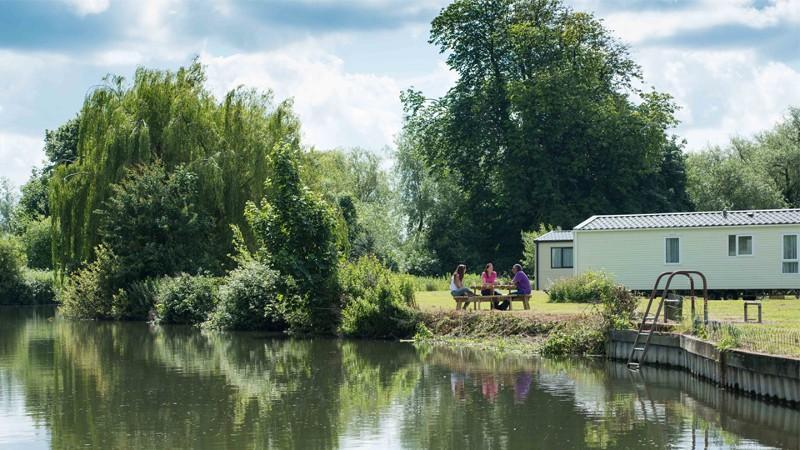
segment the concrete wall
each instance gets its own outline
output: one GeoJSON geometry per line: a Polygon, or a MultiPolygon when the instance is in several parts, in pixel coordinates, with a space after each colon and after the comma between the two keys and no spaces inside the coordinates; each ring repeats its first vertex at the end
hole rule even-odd
{"type": "MultiPolygon", "coordinates": [[[[776,448],[800,449],[800,410],[770,402],[761,401],[755,398],[742,398],[742,395],[731,390],[720,389],[716,383],[702,382],[684,370],[678,369],[673,370],[652,366],[643,366],[638,373],[631,373],[623,363],[612,362],[607,366],[614,379],[624,382],[636,381],[633,385],[640,397],[639,405],[643,410],[650,409],[649,420],[659,420],[665,417],[651,410],[664,406],[673,399],[671,391],[677,389],[689,395],[681,396],[681,403],[694,415],[727,430],[733,430],[742,438],[756,441],[761,445],[776,448]],[[647,389],[642,389],[637,386],[640,381],[646,383],[647,389]],[[667,392],[661,391],[661,387],[670,388],[667,392]]],[[[696,439],[702,442],[703,434],[698,430],[696,439]]],[[[703,448],[701,444],[694,448],[703,448]]]]}
{"type": "MultiPolygon", "coordinates": [[[[550,249],[558,247],[573,247],[573,241],[554,241],[550,242],[546,241],[538,243],[537,258],[537,278],[538,276],[537,287],[538,290],[549,290],[553,282],[559,279],[573,276],[574,272],[574,268],[567,268],[555,269],[551,267],[552,263],[551,258],[552,253],[550,249]]],[[[575,263],[575,256],[573,248],[573,266],[575,263]]]]}
{"type": "MultiPolygon", "coordinates": [[[[800,225],[783,226],[718,227],[710,228],[600,231],[574,231],[575,273],[593,270],[604,270],[613,275],[617,281],[634,290],[650,290],[658,274],[665,271],[686,270],[699,270],[707,276],[710,289],[778,289],[795,290],[800,289],[800,274],[782,274],[782,235],[800,233],[800,225]],[[730,234],[753,235],[753,256],[728,256],[728,238],[730,234]],[[680,237],[680,264],[665,264],[665,237],[680,237]]],[[[688,287],[684,279],[676,280],[675,287],[682,289],[688,287]]]]}
{"type": "MultiPolygon", "coordinates": [[[[727,388],[759,396],[796,403],[800,403],[800,359],[768,355],[740,350],[719,351],[714,344],[688,336],[665,333],[653,335],[645,359],[644,364],[660,364],[682,368],[697,376],[707,379],[727,388]]],[[[637,331],[632,330],[612,331],[606,343],[606,353],[609,358],[627,361],[637,331]]]]}

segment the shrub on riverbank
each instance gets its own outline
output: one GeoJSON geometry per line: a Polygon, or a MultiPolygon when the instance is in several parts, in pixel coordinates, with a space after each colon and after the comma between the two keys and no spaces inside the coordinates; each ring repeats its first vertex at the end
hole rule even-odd
{"type": "Polygon", "coordinates": [[[418,313],[412,308],[414,304],[413,287],[406,279],[393,273],[374,256],[364,256],[354,262],[343,264],[339,271],[339,283],[342,294],[343,311],[340,332],[347,336],[369,338],[409,338],[417,331],[418,313]]]}
{"type": "Polygon", "coordinates": [[[15,300],[15,297],[19,296],[24,285],[22,275],[25,264],[25,255],[23,246],[19,239],[11,235],[0,235],[0,303],[9,303],[15,300]]]}
{"type": "Polygon", "coordinates": [[[10,235],[0,236],[0,305],[32,305],[51,304],[56,302],[56,295],[52,272],[46,271],[34,270],[26,267],[25,247],[16,236],[10,235]]]}
{"type": "Polygon", "coordinates": [[[68,277],[62,291],[62,300],[60,310],[67,317],[92,319],[90,318],[107,319],[113,318],[112,309],[113,296],[119,293],[115,291],[115,276],[119,262],[115,255],[103,246],[99,246],[96,250],[95,260],[72,274],[68,277]]]}
{"type": "Polygon", "coordinates": [[[559,303],[571,302],[574,303],[600,303],[605,298],[610,296],[615,285],[612,279],[606,274],[602,272],[586,272],[575,277],[570,277],[557,280],[551,287],[549,293],[550,302],[559,303]]]}
{"type": "Polygon", "coordinates": [[[297,299],[285,294],[286,290],[291,290],[291,286],[282,286],[286,282],[281,280],[280,273],[270,268],[264,263],[252,260],[231,272],[223,281],[218,291],[218,299],[214,309],[208,317],[207,326],[211,328],[231,330],[259,330],[282,331],[287,329],[291,313],[287,307],[297,299]]]}
{"type": "Polygon", "coordinates": [[[513,314],[498,312],[441,311],[434,313],[427,313],[422,316],[423,322],[434,336],[487,338],[492,337],[506,337],[510,336],[527,337],[544,335],[551,331],[558,323],[557,321],[543,320],[534,316],[513,314]]]}
{"type": "Polygon", "coordinates": [[[23,273],[23,280],[25,291],[20,303],[26,305],[44,305],[57,303],[57,292],[53,272],[45,270],[26,269],[23,273]]]}
{"type": "Polygon", "coordinates": [[[131,283],[123,289],[118,289],[116,293],[112,296],[111,309],[111,315],[114,320],[144,320],[150,318],[159,285],[162,279],[150,278],[142,280],[138,280],[131,283]]]}
{"type": "Polygon", "coordinates": [[[217,285],[217,280],[207,276],[191,276],[184,273],[175,277],[168,277],[160,280],[155,296],[155,303],[156,319],[160,322],[167,323],[198,324],[204,322],[214,308],[217,285]]]}
{"type": "Polygon", "coordinates": [[[605,321],[596,317],[586,317],[581,319],[558,324],[547,337],[540,350],[543,355],[552,356],[577,355],[599,355],[604,353],[604,343],[607,335],[605,321]]]}

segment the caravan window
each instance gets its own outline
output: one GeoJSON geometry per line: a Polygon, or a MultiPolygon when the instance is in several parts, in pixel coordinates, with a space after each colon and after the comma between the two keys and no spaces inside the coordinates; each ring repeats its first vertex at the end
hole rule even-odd
{"type": "Polygon", "coordinates": [[[749,235],[728,235],[728,252],[729,256],[753,256],[753,237],[749,235]]]}
{"type": "Polygon", "coordinates": [[[555,247],[551,249],[551,268],[555,269],[564,268],[573,268],[573,251],[572,247],[555,247]]]}
{"type": "Polygon", "coordinates": [[[788,274],[796,274],[800,272],[800,264],[798,246],[799,235],[783,235],[782,256],[782,272],[788,274]]]}
{"type": "Polygon", "coordinates": [[[680,264],[680,242],[679,238],[675,237],[666,237],[665,240],[665,264],[680,264]]]}

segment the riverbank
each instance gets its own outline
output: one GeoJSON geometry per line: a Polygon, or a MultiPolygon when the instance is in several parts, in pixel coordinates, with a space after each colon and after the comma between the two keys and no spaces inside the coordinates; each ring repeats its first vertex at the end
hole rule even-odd
{"type": "Polygon", "coordinates": [[[605,339],[605,327],[599,315],[545,314],[510,314],[498,311],[451,311],[420,312],[421,330],[415,337],[415,341],[459,347],[466,347],[502,353],[565,355],[602,355],[605,339]]]}
{"type": "MultiPolygon", "coordinates": [[[[644,362],[651,365],[661,365],[679,368],[699,377],[706,379],[726,388],[767,399],[785,401],[794,404],[800,403],[800,358],[772,355],[736,349],[720,349],[718,344],[682,334],[670,333],[660,333],[652,336],[644,362]]],[[[627,360],[637,333],[633,330],[615,330],[609,334],[605,348],[608,359],[627,360]]]]}

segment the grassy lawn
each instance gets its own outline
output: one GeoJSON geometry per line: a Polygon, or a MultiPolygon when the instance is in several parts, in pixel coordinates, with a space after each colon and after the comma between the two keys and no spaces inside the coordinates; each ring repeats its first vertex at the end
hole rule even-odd
{"type": "MultiPolygon", "coordinates": [[[[771,299],[763,301],[763,316],[764,324],[784,328],[790,328],[800,330],[800,300],[792,299],[782,300],[771,299]]],[[[515,302],[512,314],[577,315],[583,313],[590,313],[594,310],[592,305],[575,303],[549,303],[547,294],[541,291],[535,291],[531,300],[531,310],[524,311],[521,304],[515,302]]],[[[730,322],[743,322],[743,300],[727,300],[725,301],[709,301],[709,315],[711,320],[730,322]]],[[[448,291],[416,292],[417,305],[424,311],[451,310],[455,308],[455,303],[448,291]]],[[[688,297],[684,303],[685,316],[691,314],[688,297]]],[[[702,301],[697,302],[697,313],[702,315],[702,301]]],[[[756,317],[756,308],[750,307],[750,317],[756,317]]],[[[640,303],[640,310],[644,310],[646,303],[646,299],[642,299],[640,303]]],[[[481,308],[488,309],[488,305],[484,304],[481,308]]]]}
{"type": "MultiPolygon", "coordinates": [[[[593,305],[574,303],[548,303],[548,298],[547,294],[541,291],[535,291],[531,299],[530,304],[531,309],[528,311],[523,310],[521,302],[515,302],[511,313],[515,314],[524,313],[530,314],[541,313],[563,315],[577,315],[584,312],[588,313],[594,310],[593,305]]],[[[429,291],[427,292],[416,292],[416,299],[418,306],[424,311],[451,310],[455,310],[455,303],[449,291],[429,291]]],[[[481,308],[488,311],[489,305],[484,303],[481,308]]]]}

